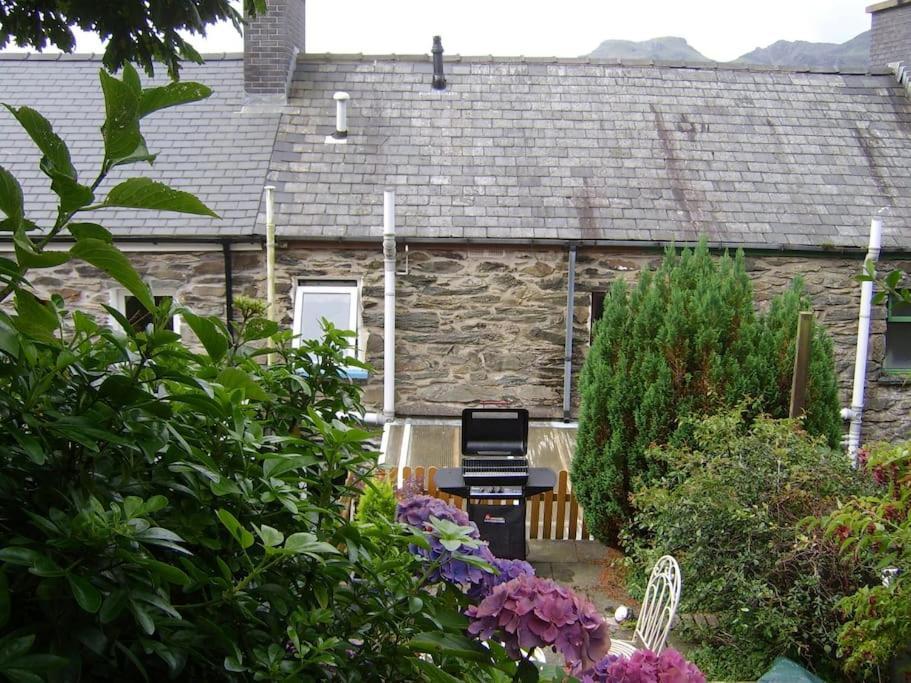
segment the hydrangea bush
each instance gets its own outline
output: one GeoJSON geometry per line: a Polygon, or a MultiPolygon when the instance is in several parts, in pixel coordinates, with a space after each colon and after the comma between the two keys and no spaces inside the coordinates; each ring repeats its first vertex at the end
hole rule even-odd
{"type": "Polygon", "coordinates": [[[658,681],[665,683],[705,683],[705,677],[697,667],[688,661],[675,649],[667,649],[658,654],[648,650],[639,650],[628,658],[615,655],[608,655],[598,662],[592,670],[582,676],[582,683],[652,683],[658,681]]]}
{"type": "Polygon", "coordinates": [[[607,653],[610,643],[607,626],[591,603],[576,595],[573,591],[550,580],[524,574],[517,578],[495,587],[479,605],[469,607],[467,613],[471,621],[468,631],[484,640],[496,637],[502,642],[510,655],[517,658],[523,656],[521,651],[536,648],[550,648],[563,655],[566,667],[575,676],[591,667],[607,653]]]}
{"type": "Polygon", "coordinates": [[[549,648],[563,657],[564,671],[554,670],[546,680],[565,681],[568,674],[585,683],[704,683],[705,679],[698,669],[673,649],[656,656],[653,652],[641,652],[628,659],[609,654],[610,640],[607,625],[590,602],[551,580],[536,577],[533,567],[526,561],[496,558],[492,555],[486,542],[480,540],[478,530],[463,511],[430,496],[414,495],[401,499],[397,509],[396,520],[412,527],[416,537],[410,551],[421,559],[426,583],[457,587],[470,604],[465,612],[468,618],[467,633],[485,642],[489,650],[504,652],[516,663],[513,680],[545,680],[544,675],[529,661],[535,649],[549,648]]]}

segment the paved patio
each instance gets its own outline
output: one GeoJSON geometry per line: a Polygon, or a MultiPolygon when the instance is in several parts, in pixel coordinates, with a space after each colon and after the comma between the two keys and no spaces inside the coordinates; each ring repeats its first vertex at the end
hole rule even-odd
{"type": "MultiPolygon", "coordinates": [[[[622,580],[612,568],[612,564],[621,560],[619,551],[607,547],[596,541],[558,540],[528,540],[528,551],[527,560],[534,566],[538,576],[552,579],[571,588],[591,601],[610,626],[612,639],[632,640],[632,631],[618,626],[613,619],[614,610],[623,603],[637,612],[639,604],[627,594],[622,580]]],[[[679,639],[672,628],[669,638],[669,645],[685,654],[693,646],[679,639]]]]}

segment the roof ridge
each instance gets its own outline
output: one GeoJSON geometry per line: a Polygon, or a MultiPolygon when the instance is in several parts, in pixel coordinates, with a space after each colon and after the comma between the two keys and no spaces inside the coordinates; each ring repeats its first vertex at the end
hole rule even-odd
{"type": "MultiPolygon", "coordinates": [[[[733,62],[637,59],[609,59],[585,57],[464,55],[458,54],[443,55],[446,63],[509,64],[536,64],[679,68],[718,71],[730,70],[763,73],[804,73],[836,75],[891,75],[892,71],[887,68],[856,67],[828,68],[795,65],[790,66],[767,65],[733,62]]],[[[297,58],[298,62],[354,61],[359,62],[384,61],[396,62],[423,61],[430,62],[430,54],[397,54],[393,53],[379,54],[351,53],[300,53],[297,58]]]]}
{"type": "MultiPolygon", "coordinates": [[[[101,61],[104,56],[100,53],[24,52],[12,51],[0,51],[0,60],[15,61],[101,61]]],[[[239,60],[243,59],[243,52],[206,53],[201,55],[205,62],[239,60]]],[[[194,62],[184,61],[182,65],[193,66],[194,62]]]]}

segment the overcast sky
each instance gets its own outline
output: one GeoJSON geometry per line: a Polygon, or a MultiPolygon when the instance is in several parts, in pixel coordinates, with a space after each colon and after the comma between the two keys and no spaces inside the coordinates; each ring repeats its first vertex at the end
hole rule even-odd
{"type": "MultiPolygon", "coordinates": [[[[643,40],[661,36],[680,36],[710,59],[725,61],[780,39],[833,42],[843,42],[870,28],[870,19],[864,8],[874,0],[557,0],[307,0],[307,52],[415,53],[429,53],[433,35],[441,35],[446,53],[576,57],[591,52],[605,39],[643,40]]],[[[233,52],[242,50],[242,40],[230,26],[213,27],[208,38],[193,40],[199,52],[233,52]]],[[[79,52],[101,52],[101,43],[93,36],[82,36],[79,41],[79,52]]]]}

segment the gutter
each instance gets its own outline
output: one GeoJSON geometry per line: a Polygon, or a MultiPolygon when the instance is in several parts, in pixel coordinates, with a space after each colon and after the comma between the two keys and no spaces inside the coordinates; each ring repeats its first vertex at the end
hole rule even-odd
{"type": "MultiPolygon", "coordinates": [[[[696,247],[699,241],[668,242],[653,240],[646,241],[622,240],[508,238],[461,238],[402,236],[411,245],[442,245],[509,246],[566,247],[573,245],[580,247],[599,247],[662,251],[671,246],[678,249],[696,247]]],[[[866,254],[866,247],[828,247],[778,244],[709,242],[707,247],[714,252],[742,250],[748,255],[837,257],[863,259],[866,254]]],[[[376,240],[369,237],[340,240],[336,237],[325,237],[313,235],[281,235],[281,243],[285,245],[296,242],[341,245],[355,247],[362,244],[375,244],[376,240]]],[[[911,254],[911,248],[890,248],[882,251],[882,258],[908,258],[911,254]]]]}
{"type": "Polygon", "coordinates": [[[225,292],[225,318],[228,331],[233,334],[233,262],[230,241],[226,240],[222,243],[224,260],[225,292]]]}

